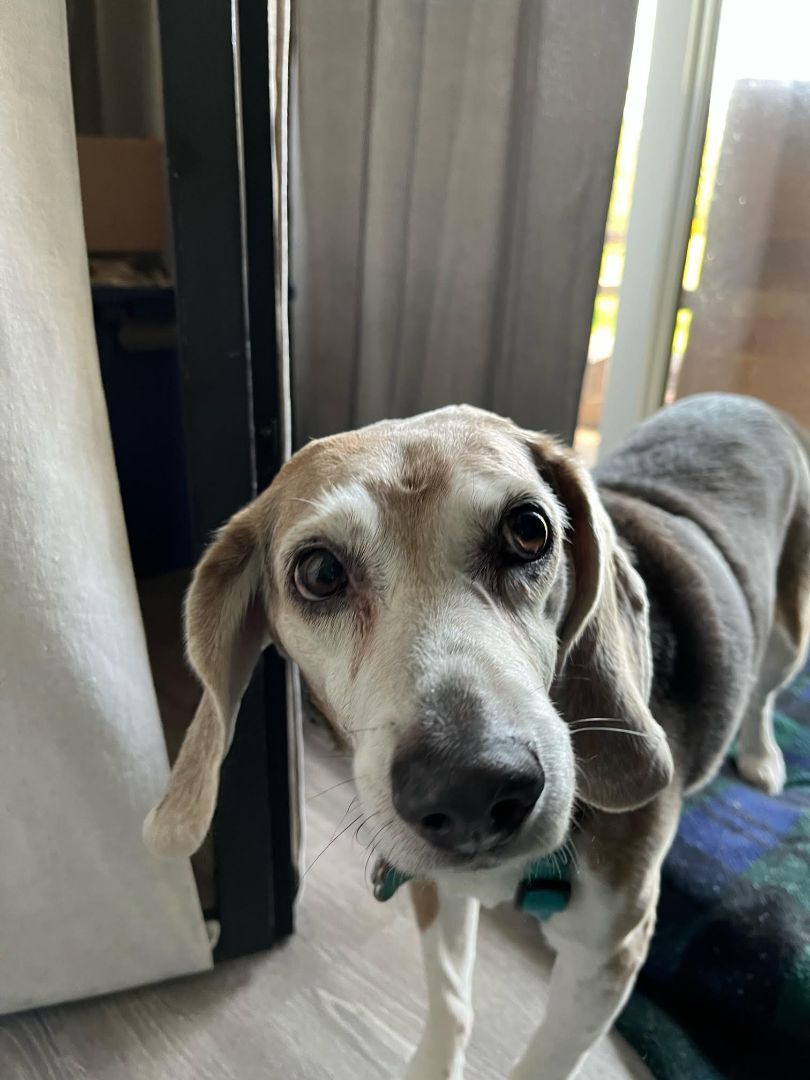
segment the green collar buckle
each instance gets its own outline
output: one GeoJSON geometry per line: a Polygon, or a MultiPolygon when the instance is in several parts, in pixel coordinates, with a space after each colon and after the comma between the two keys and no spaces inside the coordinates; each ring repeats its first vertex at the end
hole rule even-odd
{"type": "MultiPolygon", "coordinates": [[[[514,901],[516,907],[540,920],[544,920],[565,908],[570,898],[571,888],[570,865],[567,853],[561,850],[529,863],[519,884],[514,901]]],[[[382,903],[391,899],[403,884],[410,880],[410,876],[399,871],[383,859],[378,859],[372,875],[373,896],[382,903]]]]}

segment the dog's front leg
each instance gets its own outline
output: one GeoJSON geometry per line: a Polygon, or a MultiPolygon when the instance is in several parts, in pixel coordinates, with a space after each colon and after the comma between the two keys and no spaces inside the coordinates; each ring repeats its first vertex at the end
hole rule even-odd
{"type": "Polygon", "coordinates": [[[568,1080],[575,1075],[590,1049],[609,1029],[629,995],[646,954],[654,922],[654,910],[652,908],[621,942],[600,947],[569,940],[553,940],[558,949],[551,977],[546,1015],[519,1064],[512,1073],[512,1080],[568,1080]]]}
{"type": "Polygon", "coordinates": [[[406,1080],[459,1080],[463,1077],[465,1052],[472,1025],[471,987],[479,914],[479,901],[441,892],[435,884],[413,883],[410,888],[420,932],[427,982],[428,1016],[420,1044],[406,1072],[406,1080]]]}
{"type": "Polygon", "coordinates": [[[568,1080],[575,1075],[591,1047],[608,1031],[628,997],[647,954],[654,927],[663,858],[670,845],[677,822],[679,803],[676,792],[669,792],[639,810],[624,814],[594,814],[580,835],[578,864],[572,883],[572,898],[567,908],[546,923],[546,936],[557,953],[551,976],[546,1014],[512,1076],[512,1080],[568,1080]]]}

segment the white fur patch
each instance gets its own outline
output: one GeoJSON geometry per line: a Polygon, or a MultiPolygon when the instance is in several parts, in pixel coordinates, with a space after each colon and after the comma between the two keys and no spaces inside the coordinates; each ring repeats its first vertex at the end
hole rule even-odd
{"type": "Polygon", "coordinates": [[[378,506],[365,486],[361,482],[353,481],[321,494],[317,499],[306,500],[312,508],[284,537],[284,541],[279,551],[279,564],[283,565],[289,556],[298,546],[314,537],[328,539],[341,546],[362,543],[374,543],[380,532],[380,518],[378,506]]]}

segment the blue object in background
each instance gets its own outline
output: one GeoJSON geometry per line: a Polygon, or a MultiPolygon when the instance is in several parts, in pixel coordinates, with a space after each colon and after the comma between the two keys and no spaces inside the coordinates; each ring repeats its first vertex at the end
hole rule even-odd
{"type": "Polygon", "coordinates": [[[784,792],[771,797],[742,782],[729,762],[709,786],[686,800],[678,833],[664,865],[655,936],[635,990],[616,1025],[641,1055],[658,1080],[758,1080],[770,1076],[793,1078],[810,1073],[810,659],[805,669],[778,698],[774,728],[788,768],[784,792]]]}

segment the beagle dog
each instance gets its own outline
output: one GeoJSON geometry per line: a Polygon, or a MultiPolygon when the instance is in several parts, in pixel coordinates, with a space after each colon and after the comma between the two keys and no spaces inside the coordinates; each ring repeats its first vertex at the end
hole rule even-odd
{"type": "Polygon", "coordinates": [[[588,1050],[607,1031],[631,991],[653,932],[661,866],[676,829],[682,797],[711,779],[737,733],[736,766],[749,783],[777,793],[786,775],[771,723],[774,697],[803,661],[810,633],[810,480],[807,443],[786,418],[751,398],[713,394],[684,399],[639,426],[592,477],[562,443],[475,408],[453,407],[312,442],[292,457],[266,491],[224,525],[197,568],[184,607],[189,659],[205,689],[162,800],[145,821],[145,841],[159,853],[188,855],[202,843],[214,811],[220,765],[229,745],[239,703],[261,651],[270,641],[298,664],[317,704],[337,734],[352,748],[359,801],[385,863],[410,879],[425,959],[429,1009],[426,1027],[406,1075],[414,1080],[460,1079],[472,1020],[470,994],[479,906],[513,898],[528,864],[545,854],[565,852],[570,860],[570,898],[544,925],[556,955],[546,1013],[511,1075],[514,1080],[561,1080],[574,1075],[588,1050]]]}

